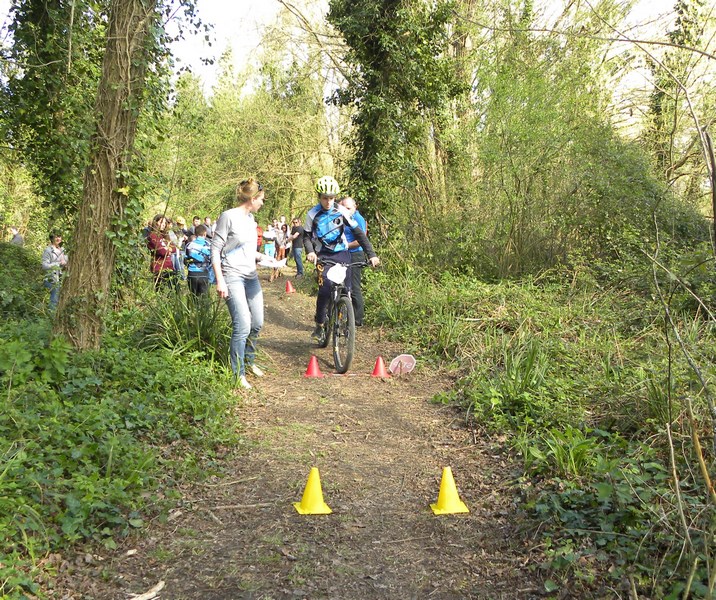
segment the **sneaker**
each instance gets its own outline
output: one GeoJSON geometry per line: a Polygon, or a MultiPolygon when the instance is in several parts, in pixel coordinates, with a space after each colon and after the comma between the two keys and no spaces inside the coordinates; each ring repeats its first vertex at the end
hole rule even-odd
{"type": "Polygon", "coordinates": [[[325,335],[325,328],[323,324],[317,323],[311,335],[312,338],[320,342],[322,341],[325,335]]]}
{"type": "Polygon", "coordinates": [[[257,377],[262,377],[264,376],[264,372],[257,365],[253,364],[249,366],[249,368],[253,375],[257,377]]]}
{"type": "Polygon", "coordinates": [[[248,382],[245,376],[240,376],[238,380],[238,383],[239,387],[246,389],[252,389],[252,385],[248,382]]]}

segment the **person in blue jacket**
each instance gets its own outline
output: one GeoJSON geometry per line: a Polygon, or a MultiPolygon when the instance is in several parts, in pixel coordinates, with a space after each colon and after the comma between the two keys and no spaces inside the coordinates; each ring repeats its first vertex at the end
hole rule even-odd
{"type": "Polygon", "coordinates": [[[185,264],[187,264],[188,275],[187,278],[189,288],[192,294],[199,296],[207,293],[209,286],[211,277],[213,274],[211,267],[211,247],[210,243],[206,238],[207,229],[205,225],[201,224],[195,227],[195,232],[196,238],[185,246],[185,264]]]}

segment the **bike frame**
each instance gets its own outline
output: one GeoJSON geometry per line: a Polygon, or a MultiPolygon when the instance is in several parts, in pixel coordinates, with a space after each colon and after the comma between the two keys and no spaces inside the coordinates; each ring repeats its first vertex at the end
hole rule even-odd
{"type": "MultiPolygon", "coordinates": [[[[319,347],[327,347],[330,338],[333,342],[333,351],[335,368],[338,373],[345,373],[349,368],[353,358],[356,332],[355,321],[352,303],[351,293],[344,282],[338,283],[331,280],[331,291],[328,308],[328,321],[324,339],[319,343],[319,347]]],[[[363,264],[350,264],[328,260],[324,260],[320,262],[324,266],[323,277],[327,276],[328,269],[324,267],[330,267],[340,264],[348,269],[352,267],[362,268],[363,264]]],[[[346,272],[346,277],[350,276],[350,271],[346,272]]]]}

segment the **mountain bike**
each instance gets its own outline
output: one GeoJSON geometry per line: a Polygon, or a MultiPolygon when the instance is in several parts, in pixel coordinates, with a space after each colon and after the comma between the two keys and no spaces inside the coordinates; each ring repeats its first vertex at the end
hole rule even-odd
{"type": "Polygon", "coordinates": [[[354,312],[351,295],[344,282],[348,272],[348,267],[361,268],[370,264],[368,262],[348,264],[323,259],[320,264],[325,268],[322,274],[331,281],[330,297],[328,307],[328,320],[322,338],[318,340],[318,346],[322,348],[327,347],[331,337],[335,369],[340,374],[346,373],[350,366],[354,355],[356,331],[354,312]]]}

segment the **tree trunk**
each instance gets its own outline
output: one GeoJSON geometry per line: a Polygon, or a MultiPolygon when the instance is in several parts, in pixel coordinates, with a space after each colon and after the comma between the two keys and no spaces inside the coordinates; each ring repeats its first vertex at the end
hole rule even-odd
{"type": "Polygon", "coordinates": [[[75,245],[69,256],[68,274],[62,286],[55,328],[57,332],[66,335],[78,350],[100,347],[102,329],[102,316],[105,309],[114,268],[116,250],[112,237],[108,235],[122,216],[127,200],[124,180],[134,143],[140,104],[145,81],[150,26],[157,17],[155,0],[112,0],[106,45],[96,103],[97,127],[92,139],[90,160],[83,179],[83,197],[74,237],[75,245]]]}

